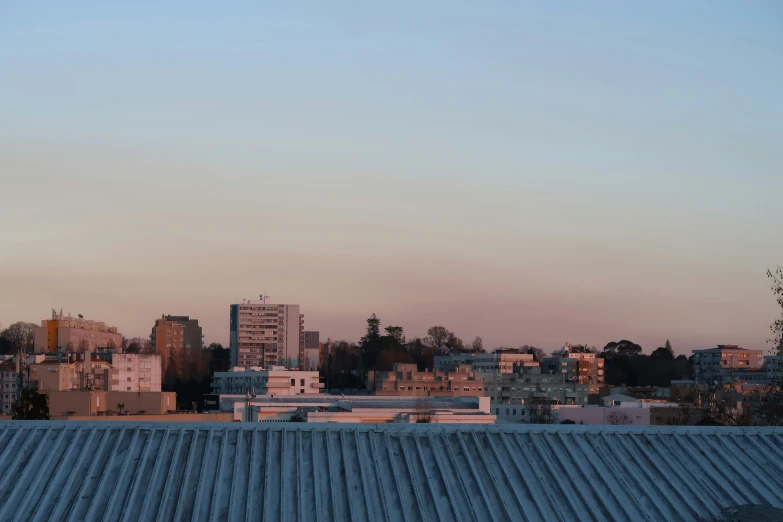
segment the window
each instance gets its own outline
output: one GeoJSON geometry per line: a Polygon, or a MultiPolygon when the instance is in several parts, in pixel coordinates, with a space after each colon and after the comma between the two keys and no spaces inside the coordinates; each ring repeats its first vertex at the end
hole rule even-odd
{"type": "Polygon", "coordinates": [[[305,386],[305,381],[304,379],[300,379],[300,386],[305,386]]]}
{"type": "Polygon", "coordinates": [[[291,379],[291,386],[295,386],[295,379],[291,379]]]}
{"type": "Polygon", "coordinates": [[[127,391],[131,391],[131,387],[127,387],[127,391]]]}

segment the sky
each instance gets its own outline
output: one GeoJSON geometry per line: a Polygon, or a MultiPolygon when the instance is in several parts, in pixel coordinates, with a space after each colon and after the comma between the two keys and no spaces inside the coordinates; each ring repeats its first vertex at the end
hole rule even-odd
{"type": "Polygon", "coordinates": [[[386,325],[402,325],[409,337],[423,336],[430,325],[444,325],[467,341],[481,335],[487,348],[531,344],[550,350],[569,342],[600,346],[619,338],[636,341],[649,353],[670,338],[677,353],[729,343],[767,350],[770,324],[779,314],[765,273],[783,260],[781,200],[783,193],[783,6],[776,1],[601,3],[431,1],[364,2],[42,1],[0,0],[0,324],[47,319],[52,307],[114,325],[127,337],[146,336],[161,313],[198,317],[208,341],[228,342],[229,304],[264,293],[277,303],[301,304],[307,329],[320,330],[322,338],[358,340],[372,312],[386,325]]]}

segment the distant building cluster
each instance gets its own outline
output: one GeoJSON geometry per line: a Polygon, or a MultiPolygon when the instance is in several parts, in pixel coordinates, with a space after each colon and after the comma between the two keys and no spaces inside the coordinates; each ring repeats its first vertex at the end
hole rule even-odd
{"type": "MultiPolygon", "coordinates": [[[[269,303],[263,295],[260,299],[245,299],[229,306],[229,355],[222,364],[229,371],[211,370],[208,374],[211,393],[203,399],[210,419],[261,422],[326,422],[553,423],[658,425],[691,422],[715,416],[716,397],[728,390],[729,411],[737,415],[763,411],[769,390],[783,382],[783,354],[770,355],[731,344],[693,351],[693,373],[662,388],[606,385],[606,361],[591,347],[567,344],[548,355],[536,349],[499,349],[491,353],[438,350],[423,370],[422,363],[390,362],[391,370],[361,370],[361,355],[341,371],[357,377],[351,383],[363,383],[362,390],[346,390],[349,396],[328,394],[319,369],[331,356],[331,341],[322,342],[319,331],[306,330],[300,305],[269,303]]],[[[26,357],[0,356],[0,413],[10,416],[22,390],[29,388],[47,395],[51,418],[110,417],[128,415],[169,415],[178,411],[177,396],[163,389],[205,369],[203,332],[198,320],[189,316],[163,314],[154,321],[149,338],[124,339],[115,326],[54,310],[34,331],[34,353],[26,357]]]]}

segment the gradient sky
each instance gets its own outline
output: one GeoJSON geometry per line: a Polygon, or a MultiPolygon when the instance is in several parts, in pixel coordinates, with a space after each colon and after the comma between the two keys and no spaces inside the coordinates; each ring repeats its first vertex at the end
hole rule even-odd
{"type": "Polygon", "coordinates": [[[442,324],[467,340],[481,334],[487,346],[532,344],[551,350],[567,342],[600,345],[627,337],[650,351],[670,338],[678,353],[730,342],[767,349],[768,327],[778,314],[765,269],[783,261],[783,8],[779,2],[492,2],[231,2],[169,1],[101,2],[0,0],[0,322],[41,321],[56,307],[118,326],[125,336],[146,336],[160,313],[186,314],[199,318],[208,341],[228,342],[228,304],[266,292],[277,302],[301,304],[308,329],[319,329],[324,337],[358,339],[370,312],[418,337],[431,325],[442,324]]]}

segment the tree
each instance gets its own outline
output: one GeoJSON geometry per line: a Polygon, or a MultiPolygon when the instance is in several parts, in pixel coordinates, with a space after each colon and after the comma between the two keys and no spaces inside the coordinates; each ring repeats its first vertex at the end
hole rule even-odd
{"type": "Polygon", "coordinates": [[[444,345],[451,351],[458,352],[465,352],[465,347],[463,341],[452,332],[449,332],[448,337],[444,345]]]}
{"type": "Polygon", "coordinates": [[[431,423],[433,416],[431,410],[428,403],[425,399],[417,399],[414,404],[414,418],[416,423],[431,423]]]}
{"type": "Polygon", "coordinates": [[[31,389],[27,388],[22,390],[19,401],[13,404],[13,420],[49,420],[50,416],[47,395],[43,394],[31,389]]]}
{"type": "Polygon", "coordinates": [[[529,403],[525,404],[525,408],[528,410],[528,414],[531,424],[553,424],[554,418],[552,404],[549,400],[543,399],[534,400],[529,403]]]}
{"type": "Polygon", "coordinates": [[[360,341],[360,346],[364,346],[380,339],[380,320],[374,312],[367,320],[366,334],[360,341]]]}
{"type": "Polygon", "coordinates": [[[770,328],[774,337],[769,341],[774,343],[777,348],[779,353],[783,354],[783,266],[778,265],[774,273],[768,269],[767,271],[767,275],[772,281],[772,290],[777,302],[781,309],[781,317],[773,322],[770,328]]]}
{"type": "Polygon", "coordinates": [[[425,341],[419,338],[415,338],[408,342],[406,348],[408,352],[414,359],[420,371],[432,370],[434,366],[434,361],[435,349],[430,347],[425,341]]]}
{"type": "Polygon", "coordinates": [[[664,347],[660,347],[653,351],[650,357],[654,360],[675,360],[672,352],[668,350],[664,347]]]}
{"type": "Polygon", "coordinates": [[[140,351],[140,347],[138,343],[136,342],[131,342],[125,349],[124,353],[133,354],[138,354],[140,351]]]}
{"type": "Polygon", "coordinates": [[[34,323],[17,322],[12,324],[0,333],[0,338],[6,339],[4,344],[6,347],[10,346],[11,351],[5,353],[19,353],[20,351],[26,354],[32,353],[34,346],[34,334],[37,327],[34,323]]]}
{"type": "Polygon", "coordinates": [[[223,372],[231,370],[231,360],[230,349],[224,347],[219,343],[212,343],[207,347],[207,352],[209,355],[209,370],[210,374],[214,374],[216,372],[223,372]]]}
{"type": "Polygon", "coordinates": [[[607,414],[607,422],[611,425],[628,425],[632,424],[632,420],[628,414],[624,412],[614,411],[607,414]]]}
{"type": "Polygon", "coordinates": [[[388,336],[392,338],[396,341],[401,345],[405,345],[405,339],[403,327],[397,326],[386,326],[385,330],[388,336]]]}
{"type": "Polygon", "coordinates": [[[477,336],[470,345],[470,351],[473,352],[477,353],[484,352],[483,341],[483,339],[479,336],[477,336]]]}
{"type": "Polygon", "coordinates": [[[391,371],[396,363],[411,364],[415,364],[416,362],[414,358],[406,351],[403,349],[388,348],[381,351],[378,356],[374,368],[377,371],[391,371]]]}
{"type": "Polygon", "coordinates": [[[359,344],[363,357],[364,366],[368,368],[373,368],[378,355],[382,349],[381,343],[380,326],[380,320],[374,312],[367,320],[367,324],[366,335],[361,338],[359,344]]]}
{"type": "Polygon", "coordinates": [[[601,355],[606,360],[614,359],[616,357],[628,357],[642,354],[642,346],[627,340],[622,340],[618,342],[611,342],[606,345],[601,355]]]}
{"type": "Polygon", "coordinates": [[[524,345],[519,348],[519,352],[523,354],[532,354],[534,357],[534,361],[538,362],[542,362],[546,355],[545,354],[544,350],[533,346],[528,345],[524,345]]]}
{"type": "Polygon", "coordinates": [[[427,336],[424,340],[424,343],[433,350],[437,350],[446,345],[449,337],[453,335],[449,330],[442,326],[433,326],[428,329],[427,336]]]}
{"type": "Polygon", "coordinates": [[[320,375],[324,380],[328,390],[336,389],[359,388],[365,388],[364,375],[363,356],[361,348],[355,344],[352,344],[345,341],[336,341],[330,346],[330,350],[326,360],[320,371],[320,375]]]}
{"type": "Polygon", "coordinates": [[[79,341],[78,346],[78,351],[82,353],[89,351],[90,346],[88,340],[83,338],[79,341]]]}

